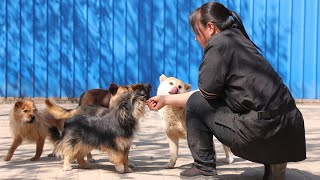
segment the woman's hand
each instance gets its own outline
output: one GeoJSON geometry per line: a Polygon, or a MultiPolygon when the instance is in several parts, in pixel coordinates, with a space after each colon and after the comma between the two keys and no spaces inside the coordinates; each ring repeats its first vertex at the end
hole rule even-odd
{"type": "Polygon", "coordinates": [[[160,96],[156,96],[152,97],[146,101],[146,105],[148,106],[150,110],[158,110],[165,106],[166,105],[165,102],[165,96],[158,95],[160,96]]]}
{"type": "Polygon", "coordinates": [[[180,107],[185,107],[188,99],[193,93],[197,91],[198,90],[180,94],[166,95],[160,95],[152,97],[146,101],[146,105],[148,106],[150,110],[158,110],[165,106],[166,105],[170,105],[180,107]]]}

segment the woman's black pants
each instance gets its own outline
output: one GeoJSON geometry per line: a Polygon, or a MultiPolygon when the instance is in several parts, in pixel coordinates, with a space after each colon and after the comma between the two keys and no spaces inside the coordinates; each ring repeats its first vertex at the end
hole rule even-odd
{"type": "Polygon", "coordinates": [[[227,146],[231,147],[235,134],[233,123],[234,115],[235,115],[230,109],[223,101],[215,100],[207,100],[203,98],[200,92],[194,92],[189,98],[186,105],[186,115],[187,137],[188,145],[190,149],[192,156],[194,160],[194,165],[199,169],[208,172],[216,170],[216,166],[215,151],[213,147],[213,135],[222,143],[227,146]]]}

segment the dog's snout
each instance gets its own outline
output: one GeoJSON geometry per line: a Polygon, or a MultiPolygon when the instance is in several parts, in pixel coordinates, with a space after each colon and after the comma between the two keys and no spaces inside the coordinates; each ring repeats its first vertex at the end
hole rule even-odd
{"type": "Polygon", "coordinates": [[[145,93],[140,93],[140,96],[141,100],[146,101],[148,99],[148,95],[145,93]]]}
{"type": "Polygon", "coordinates": [[[31,116],[30,120],[26,123],[33,123],[35,120],[35,116],[31,116]]]}
{"type": "Polygon", "coordinates": [[[144,95],[145,100],[149,99],[150,97],[150,93],[149,92],[145,92],[144,95]]]}

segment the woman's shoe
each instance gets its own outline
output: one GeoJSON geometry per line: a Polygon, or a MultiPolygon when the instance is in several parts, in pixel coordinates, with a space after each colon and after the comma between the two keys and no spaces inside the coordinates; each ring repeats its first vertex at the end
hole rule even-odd
{"type": "Polygon", "coordinates": [[[216,170],[209,172],[203,171],[197,168],[194,165],[190,168],[185,170],[180,173],[180,179],[196,179],[213,180],[219,180],[219,178],[216,170]]]}

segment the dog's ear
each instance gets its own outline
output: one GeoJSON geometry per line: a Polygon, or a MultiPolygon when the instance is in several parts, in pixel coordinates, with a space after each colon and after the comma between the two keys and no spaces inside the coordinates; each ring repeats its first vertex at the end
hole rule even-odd
{"type": "Polygon", "coordinates": [[[133,89],[131,90],[135,90],[133,91],[137,90],[141,89],[143,85],[141,84],[133,84],[129,86],[133,89]]]}
{"type": "Polygon", "coordinates": [[[46,107],[50,107],[54,106],[54,104],[51,100],[47,99],[46,98],[45,103],[46,107]]]}
{"type": "Polygon", "coordinates": [[[14,105],[15,108],[18,109],[22,107],[23,106],[23,102],[21,101],[17,101],[14,105]]]}
{"type": "Polygon", "coordinates": [[[141,84],[132,84],[131,87],[133,90],[145,90],[149,92],[151,91],[152,87],[152,85],[150,84],[143,83],[141,84]]]}
{"type": "Polygon", "coordinates": [[[115,95],[117,93],[118,87],[116,84],[112,83],[109,85],[109,92],[113,95],[115,95]]]}
{"type": "Polygon", "coordinates": [[[188,93],[190,91],[192,87],[191,84],[185,84],[185,88],[188,93]]]}
{"type": "Polygon", "coordinates": [[[163,74],[159,77],[160,82],[162,82],[168,78],[163,74]]]}
{"type": "Polygon", "coordinates": [[[152,89],[152,85],[150,84],[144,84],[145,89],[149,91],[153,90],[152,89]]]}

